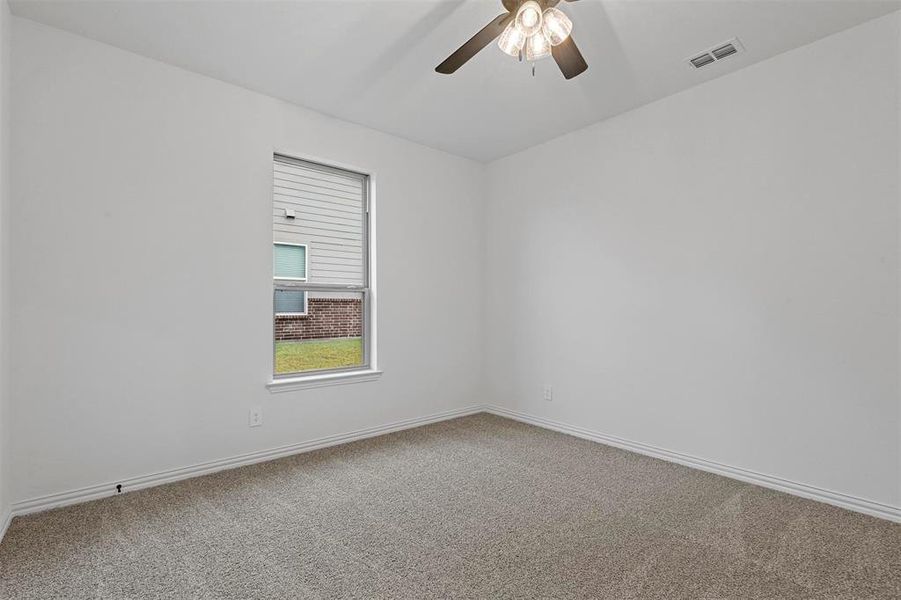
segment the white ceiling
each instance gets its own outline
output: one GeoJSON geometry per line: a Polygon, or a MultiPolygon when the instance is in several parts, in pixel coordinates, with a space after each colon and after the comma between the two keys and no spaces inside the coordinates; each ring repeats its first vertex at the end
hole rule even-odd
{"type": "Polygon", "coordinates": [[[529,69],[490,45],[452,76],[436,74],[433,67],[503,10],[499,0],[296,0],[292,1],[42,0],[10,0],[13,13],[134,52],[459,155],[487,162],[676,92],[897,9],[899,0],[585,0],[559,4],[574,22],[573,36],[590,66],[587,73],[566,82],[550,58],[539,62],[534,79],[529,69]],[[747,51],[696,72],[684,63],[687,56],[733,37],[739,37],[747,51]]]}

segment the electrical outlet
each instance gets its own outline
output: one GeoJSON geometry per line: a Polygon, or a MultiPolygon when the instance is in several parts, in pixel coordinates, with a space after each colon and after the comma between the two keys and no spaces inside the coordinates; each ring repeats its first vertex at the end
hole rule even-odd
{"type": "Polygon", "coordinates": [[[553,390],[551,385],[544,385],[543,392],[543,399],[546,401],[553,401],[553,390]]]}
{"type": "Polygon", "coordinates": [[[257,427],[262,425],[262,408],[258,406],[250,408],[249,415],[249,427],[257,427]]]}

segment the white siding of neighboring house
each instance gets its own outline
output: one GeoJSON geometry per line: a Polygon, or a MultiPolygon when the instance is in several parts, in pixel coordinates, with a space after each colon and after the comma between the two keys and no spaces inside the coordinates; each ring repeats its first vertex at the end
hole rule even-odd
{"type": "Polygon", "coordinates": [[[363,285],[363,249],[364,177],[353,174],[343,174],[276,159],[274,165],[273,227],[274,241],[306,245],[308,254],[308,281],[312,283],[363,285]],[[285,217],[285,209],[295,210],[295,218],[291,219],[285,217]]]}

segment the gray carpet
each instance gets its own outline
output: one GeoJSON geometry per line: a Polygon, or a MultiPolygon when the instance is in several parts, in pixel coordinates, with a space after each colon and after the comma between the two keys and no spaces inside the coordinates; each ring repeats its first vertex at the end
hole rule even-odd
{"type": "Polygon", "coordinates": [[[17,599],[233,598],[237,599],[342,598],[709,598],[901,598],[901,526],[623,451],[487,415],[477,415],[364,441],[13,520],[0,549],[0,595],[17,599]]]}

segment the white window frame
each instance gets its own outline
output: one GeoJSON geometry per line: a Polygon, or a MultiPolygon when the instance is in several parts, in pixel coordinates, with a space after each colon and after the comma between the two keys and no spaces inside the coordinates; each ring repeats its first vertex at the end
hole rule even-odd
{"type": "MultiPolygon", "coordinates": [[[[303,247],[305,263],[304,268],[305,277],[301,278],[291,277],[278,277],[274,275],[274,264],[273,267],[273,281],[307,281],[307,277],[309,273],[309,249],[308,244],[302,243],[297,243],[278,241],[274,241],[272,246],[284,246],[303,247]]],[[[308,301],[308,294],[304,293],[304,312],[274,312],[275,316],[288,317],[308,316],[309,312],[308,301]]]]}
{"type": "MultiPolygon", "coordinates": [[[[320,291],[359,291],[363,297],[363,365],[348,368],[305,372],[280,375],[275,375],[275,340],[274,329],[275,315],[273,310],[273,338],[271,370],[272,378],[266,385],[270,392],[275,393],[342,384],[379,380],[382,373],[378,368],[377,355],[377,335],[376,220],[376,173],[372,170],[305,155],[295,152],[276,149],[270,159],[281,158],[315,165],[327,169],[353,173],[362,176],[364,184],[363,212],[364,286],[306,286],[305,289],[315,287],[320,291]]],[[[270,199],[275,181],[270,181],[270,199]]],[[[309,265],[309,246],[305,257],[309,265]]]]}

